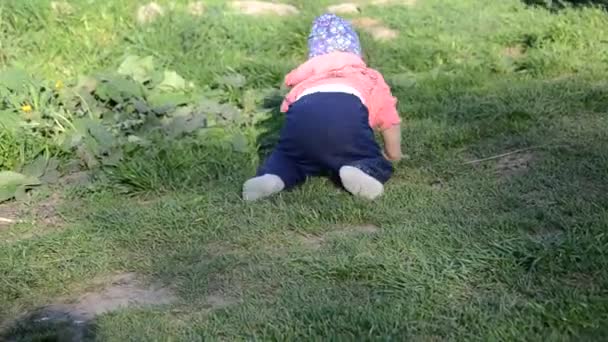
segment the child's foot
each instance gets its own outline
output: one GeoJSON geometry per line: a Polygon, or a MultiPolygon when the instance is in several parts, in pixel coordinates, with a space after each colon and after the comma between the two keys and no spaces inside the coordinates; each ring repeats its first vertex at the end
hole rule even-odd
{"type": "Polygon", "coordinates": [[[366,199],[373,200],[380,196],[383,192],[383,184],[356,167],[348,166],[343,166],[339,171],[340,178],[345,189],[354,195],[362,197],[366,199]]]}
{"type": "Polygon", "coordinates": [[[276,194],[284,189],[285,185],[281,178],[275,175],[269,174],[264,175],[250,179],[244,183],[243,188],[243,196],[244,200],[249,201],[253,201],[276,194]]]}

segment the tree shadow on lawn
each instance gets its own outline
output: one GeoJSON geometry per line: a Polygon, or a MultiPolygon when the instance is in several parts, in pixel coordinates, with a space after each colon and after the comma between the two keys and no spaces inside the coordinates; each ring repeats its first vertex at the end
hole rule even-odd
{"type": "Polygon", "coordinates": [[[26,341],[71,342],[94,341],[96,326],[91,322],[82,323],[78,317],[73,317],[70,313],[59,310],[40,308],[35,310],[30,314],[17,321],[4,332],[0,331],[0,338],[4,341],[11,342],[26,341]]]}
{"type": "Polygon", "coordinates": [[[576,7],[583,6],[598,6],[604,8],[608,8],[608,0],[522,0],[526,5],[540,6],[555,10],[556,9],[563,9],[567,5],[571,5],[576,7]]]}
{"type": "MultiPolygon", "coordinates": [[[[544,328],[593,336],[600,333],[598,326],[605,308],[605,294],[608,287],[608,259],[604,253],[608,216],[608,149],[608,121],[605,116],[608,94],[603,83],[576,79],[516,82],[504,80],[469,89],[423,84],[416,87],[394,86],[394,93],[412,110],[405,122],[404,143],[410,158],[397,167],[395,179],[389,186],[407,186],[403,176],[410,172],[430,174],[446,185],[440,191],[450,192],[435,218],[443,227],[459,226],[458,231],[450,230],[435,238],[440,246],[448,247],[464,235],[466,245],[458,252],[447,250],[454,260],[476,258],[480,255],[468,254],[467,250],[481,250],[485,258],[473,272],[473,277],[461,280],[481,290],[477,295],[478,300],[467,304],[487,314],[500,309],[499,297],[507,293],[516,293],[533,307],[512,309],[530,313],[544,324],[544,328]],[[467,220],[464,226],[458,221],[464,218],[440,211],[467,208],[467,220]],[[533,149],[463,165],[467,161],[479,159],[529,147],[533,149]],[[576,308],[582,303],[588,309],[582,313],[576,308]],[[553,315],[560,311],[568,323],[553,315]]],[[[157,276],[163,279],[187,279],[180,287],[197,288],[200,296],[218,297],[228,291],[225,301],[237,305],[241,298],[232,300],[241,292],[246,300],[249,291],[269,291],[255,296],[274,296],[266,287],[220,288],[228,273],[249,258],[248,251],[220,248],[219,252],[208,252],[210,263],[202,265],[198,249],[178,247],[192,239],[201,239],[206,232],[184,227],[179,232],[180,240],[169,239],[171,246],[139,251],[157,276]],[[200,286],[201,279],[207,279],[207,289],[200,286]]],[[[72,333],[70,323],[59,319],[57,325],[42,325],[31,320],[16,322],[6,340],[44,336],[57,340],[61,334],[72,333]]],[[[165,223],[178,222],[189,225],[200,215],[211,218],[226,216],[226,199],[219,195],[211,198],[203,213],[181,204],[165,223]]],[[[276,110],[268,119],[260,123],[260,156],[266,155],[276,141],[284,116],[277,111],[280,98],[273,97],[264,105],[276,110]]],[[[362,216],[394,226],[411,219],[407,210],[396,209],[409,206],[398,198],[387,205],[366,209],[362,216]]],[[[335,218],[322,218],[332,210],[322,201],[298,202],[300,210],[322,216],[320,220],[330,225],[335,218]]],[[[267,211],[251,211],[237,204],[231,211],[247,210],[247,222],[270,223],[267,211]]],[[[138,222],[135,233],[145,237],[147,230],[164,229],[163,224],[152,224],[153,216],[150,222],[138,222]]],[[[220,220],[229,226],[239,224],[239,216],[220,220]]],[[[385,326],[378,326],[378,334],[395,329],[388,321],[385,326]]],[[[441,274],[442,265],[427,265],[441,274]]],[[[317,322],[331,318],[319,313],[317,322]]],[[[87,327],[86,334],[96,333],[94,327],[87,327]]],[[[369,293],[383,289],[370,285],[369,293]]],[[[193,185],[186,182],[181,186],[189,190],[193,185]]],[[[372,267],[369,272],[384,272],[372,267]]],[[[298,307],[306,307],[307,303],[301,302],[298,307]]],[[[437,334],[450,334],[446,329],[437,334]]]]}
{"type": "Polygon", "coordinates": [[[265,159],[276,145],[279,139],[279,134],[282,126],[285,120],[285,114],[280,112],[280,106],[283,100],[283,97],[277,94],[275,94],[264,99],[263,108],[270,111],[269,116],[258,123],[256,128],[260,132],[256,140],[256,144],[258,147],[258,155],[261,161],[265,159]]]}
{"type": "MultiPolygon", "coordinates": [[[[605,82],[574,77],[548,80],[502,80],[467,89],[429,84],[416,87],[393,86],[394,92],[405,108],[413,108],[404,124],[404,147],[410,158],[397,167],[395,178],[388,186],[396,186],[410,170],[427,173],[450,188],[453,184],[469,195],[456,195],[459,202],[454,207],[470,207],[475,214],[468,223],[469,239],[495,257],[485,270],[513,291],[540,305],[537,314],[562,310],[569,323],[567,328],[581,334],[595,334],[605,305],[605,294],[608,289],[608,258],[603,251],[608,241],[605,233],[608,229],[608,133],[606,110],[608,106],[608,93],[605,82]],[[582,315],[576,308],[582,303],[590,309],[582,315]],[[485,202],[482,206],[478,201],[481,197],[485,202]],[[504,266],[504,262],[514,267],[504,266]]],[[[283,115],[277,113],[267,121],[261,123],[263,156],[276,139],[283,115]]],[[[563,327],[562,321],[546,317],[548,326],[563,327]]],[[[402,214],[392,213],[390,204],[386,209],[386,216],[398,218],[402,214]]],[[[455,223],[446,215],[446,226],[455,223]]]]}

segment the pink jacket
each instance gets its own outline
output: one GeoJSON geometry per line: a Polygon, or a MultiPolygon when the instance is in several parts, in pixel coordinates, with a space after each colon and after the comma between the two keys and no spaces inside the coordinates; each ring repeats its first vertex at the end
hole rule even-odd
{"type": "Polygon", "coordinates": [[[281,111],[286,112],[291,104],[295,102],[306,89],[327,84],[339,84],[351,87],[358,91],[361,95],[369,112],[369,123],[372,128],[382,130],[386,129],[401,122],[396,106],[397,101],[392,95],[389,87],[379,72],[366,66],[365,62],[358,56],[350,53],[334,52],[312,58],[288,74],[285,79],[285,84],[292,88],[282,103],[281,111]]]}

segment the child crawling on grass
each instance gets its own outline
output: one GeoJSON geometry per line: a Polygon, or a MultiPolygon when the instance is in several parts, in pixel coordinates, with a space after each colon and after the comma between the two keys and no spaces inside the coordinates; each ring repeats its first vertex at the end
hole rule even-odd
{"type": "Polygon", "coordinates": [[[252,201],[269,196],[302,183],[309,177],[328,173],[340,180],[344,188],[354,195],[372,200],[380,196],[384,190],[383,184],[388,181],[393,171],[391,162],[401,159],[401,143],[400,120],[396,106],[396,100],[379,72],[366,66],[364,61],[358,35],[347,21],[333,14],[325,14],[315,19],[308,41],[309,53],[308,60],[286,76],[285,84],[292,89],[285,98],[280,110],[286,113],[286,121],[282,129],[278,144],[272,153],[259,169],[256,176],[243,184],[243,196],[245,200],[252,201]],[[385,147],[383,152],[375,140],[374,130],[381,131],[385,147]]]}

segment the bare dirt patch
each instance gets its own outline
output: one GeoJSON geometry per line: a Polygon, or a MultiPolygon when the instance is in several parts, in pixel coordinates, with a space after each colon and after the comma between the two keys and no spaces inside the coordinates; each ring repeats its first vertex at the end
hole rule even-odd
{"type": "Polygon", "coordinates": [[[299,236],[299,242],[307,248],[310,249],[320,249],[325,241],[325,240],[322,236],[308,235],[303,235],[299,236]]]}
{"type": "MultiPolygon", "coordinates": [[[[38,202],[29,205],[25,203],[12,201],[0,204],[0,231],[6,229],[10,229],[13,225],[21,223],[29,224],[35,227],[37,233],[47,230],[54,230],[63,225],[64,221],[57,209],[63,200],[59,194],[55,193],[38,202]]],[[[33,233],[19,234],[18,239],[29,238],[33,233]]]]}
{"type": "Polygon", "coordinates": [[[420,0],[359,0],[357,1],[352,1],[360,5],[386,6],[398,5],[407,6],[413,6],[417,4],[420,0]]]}
{"type": "Polygon", "coordinates": [[[213,242],[206,245],[204,249],[206,255],[208,255],[211,257],[218,257],[228,255],[234,253],[238,247],[227,243],[221,242],[213,242]]]}
{"type": "MultiPolygon", "coordinates": [[[[55,192],[47,197],[40,200],[36,199],[32,200],[31,203],[12,201],[0,203],[0,230],[7,229],[16,224],[23,223],[36,226],[36,233],[40,233],[46,230],[56,229],[63,226],[65,222],[58,210],[64,200],[59,192],[55,192]]],[[[85,186],[91,183],[91,178],[90,173],[83,171],[78,171],[69,174],[60,178],[54,186],[63,188],[67,186],[85,186]]],[[[36,234],[26,234],[18,238],[28,238],[36,234]]]]}
{"type": "Polygon", "coordinates": [[[382,25],[382,23],[380,20],[369,17],[363,17],[352,20],[353,24],[354,25],[361,28],[367,28],[374,27],[382,25]]]}
{"type": "Polygon", "coordinates": [[[62,15],[71,15],[74,11],[73,7],[67,2],[65,1],[53,1],[50,3],[51,9],[56,15],[64,16],[62,15]]]}
{"type": "Polygon", "coordinates": [[[88,185],[91,181],[91,176],[89,172],[85,171],[77,171],[68,174],[60,178],[58,184],[61,186],[81,186],[88,185]]]}
{"type": "Polygon", "coordinates": [[[83,321],[87,321],[92,319],[96,316],[128,307],[137,306],[164,305],[172,303],[177,300],[171,289],[157,284],[144,284],[135,273],[123,273],[111,277],[105,280],[99,281],[92,286],[98,288],[87,292],[74,299],[64,299],[59,301],[60,303],[51,304],[45,308],[54,312],[58,312],[62,311],[77,320],[83,321]]]}
{"type": "Polygon", "coordinates": [[[326,233],[320,236],[312,235],[300,235],[298,238],[299,242],[307,248],[315,250],[320,248],[327,242],[335,238],[346,238],[377,234],[380,230],[380,228],[374,225],[368,224],[366,225],[360,225],[344,227],[326,233]]]}
{"type": "Polygon", "coordinates": [[[42,225],[46,227],[55,227],[59,226],[65,222],[58,212],[58,208],[61,204],[62,200],[61,196],[57,193],[53,193],[52,195],[38,203],[32,208],[33,223],[38,225],[42,225]]]}
{"type": "Polygon", "coordinates": [[[205,305],[207,310],[211,311],[224,309],[234,305],[236,305],[241,301],[237,298],[229,295],[223,291],[219,290],[215,290],[207,295],[205,299],[205,305]]]}
{"type": "Polygon", "coordinates": [[[499,159],[496,164],[495,169],[498,174],[503,177],[508,177],[525,174],[529,169],[532,163],[535,158],[534,154],[529,152],[523,152],[505,156],[499,159]]]}
{"type": "Polygon", "coordinates": [[[544,227],[536,229],[528,234],[529,238],[533,241],[540,244],[551,245],[558,245],[562,243],[564,239],[564,232],[560,229],[544,227]]]}
{"type": "Polygon", "coordinates": [[[523,46],[519,45],[514,45],[504,48],[502,51],[502,55],[509,58],[514,59],[518,59],[524,56],[525,52],[525,48],[523,46]]]}
{"type": "Polygon", "coordinates": [[[0,230],[14,224],[19,222],[21,214],[23,209],[19,203],[13,202],[8,202],[6,203],[0,204],[0,230]]]}
{"type": "Polygon", "coordinates": [[[591,274],[582,273],[577,271],[576,273],[572,273],[567,276],[564,280],[565,284],[578,289],[595,291],[599,290],[598,283],[595,276],[591,274]]]}
{"type": "Polygon", "coordinates": [[[328,233],[329,235],[346,236],[374,235],[380,231],[380,228],[374,225],[368,224],[366,225],[361,225],[345,227],[341,229],[328,233]]]}
{"type": "Polygon", "coordinates": [[[158,305],[167,305],[175,302],[177,298],[171,289],[157,284],[146,284],[140,281],[135,273],[123,273],[111,277],[96,284],[97,289],[85,293],[77,298],[59,300],[55,303],[46,306],[24,315],[7,330],[6,341],[20,340],[29,334],[45,332],[53,338],[48,340],[69,341],[82,341],[90,332],[90,323],[96,316],[128,307],[140,307],[158,305]]]}
{"type": "Polygon", "coordinates": [[[371,3],[373,5],[379,6],[394,5],[398,5],[413,6],[417,4],[419,0],[372,0],[371,3]]]}
{"type": "Polygon", "coordinates": [[[546,193],[542,191],[536,190],[532,190],[522,195],[522,201],[527,205],[525,206],[540,208],[549,208],[553,207],[557,205],[557,201],[546,193]]]}
{"type": "Polygon", "coordinates": [[[170,288],[161,286],[157,284],[151,284],[147,285],[140,281],[136,273],[125,273],[111,277],[109,283],[100,289],[86,293],[71,304],[63,304],[63,307],[71,313],[86,319],[90,319],[98,315],[132,306],[164,305],[173,303],[177,299],[170,288]]]}
{"type": "Polygon", "coordinates": [[[359,6],[355,3],[342,3],[340,4],[332,5],[327,8],[328,13],[341,14],[350,14],[359,13],[361,10],[359,6]]]}
{"type": "Polygon", "coordinates": [[[194,16],[201,16],[203,15],[205,11],[205,7],[203,2],[201,1],[196,1],[188,4],[187,9],[188,13],[194,16]]]}
{"type": "Polygon", "coordinates": [[[261,1],[232,1],[230,4],[233,9],[237,11],[247,15],[258,16],[267,15],[284,16],[295,15],[299,13],[299,11],[295,6],[287,4],[276,3],[261,1]]]}
{"type": "Polygon", "coordinates": [[[380,20],[372,18],[366,17],[361,18],[357,18],[352,21],[353,25],[358,28],[371,35],[375,40],[380,41],[386,41],[394,39],[398,37],[399,32],[384,25],[380,20]]]}
{"type": "Polygon", "coordinates": [[[146,24],[150,23],[154,21],[165,14],[165,10],[161,6],[155,2],[151,2],[147,4],[140,6],[137,11],[136,15],[136,19],[139,24],[146,24]]]}

